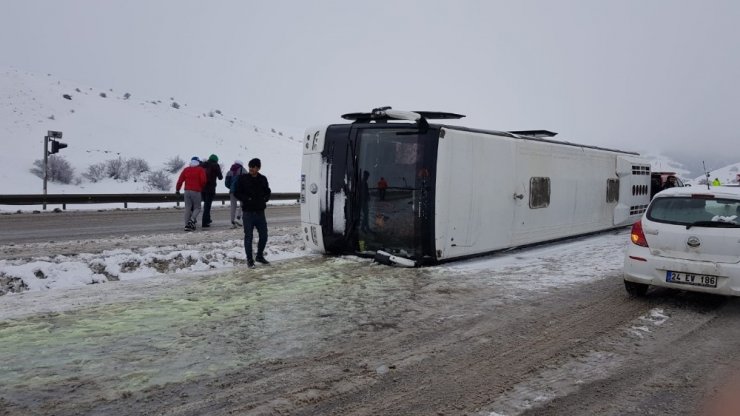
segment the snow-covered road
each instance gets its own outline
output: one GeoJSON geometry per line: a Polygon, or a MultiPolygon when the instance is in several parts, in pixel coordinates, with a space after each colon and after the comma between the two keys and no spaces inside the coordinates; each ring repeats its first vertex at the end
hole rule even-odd
{"type": "Polygon", "coordinates": [[[621,265],[628,230],[624,230],[423,269],[392,268],[354,257],[329,258],[305,252],[297,226],[273,228],[269,250],[272,266],[244,269],[239,230],[221,230],[223,241],[200,242],[197,235],[180,233],[75,243],[37,243],[11,247],[24,255],[0,261],[0,276],[21,279],[29,290],[0,297],[0,410],[9,415],[134,414],[196,415],[201,414],[472,414],[485,415],[556,414],[691,414],[738,358],[740,308],[734,300],[656,290],[648,300],[629,299],[621,286],[621,265]],[[671,402],[656,399],[670,393],[671,402]],[[78,255],[69,253],[76,243],[78,255]]]}

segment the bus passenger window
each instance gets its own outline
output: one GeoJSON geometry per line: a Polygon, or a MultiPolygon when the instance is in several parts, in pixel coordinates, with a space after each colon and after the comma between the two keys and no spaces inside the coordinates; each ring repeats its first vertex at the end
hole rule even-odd
{"type": "Polygon", "coordinates": [[[529,205],[531,209],[545,208],[549,205],[550,199],[550,177],[532,177],[530,180],[530,192],[529,205]]]}

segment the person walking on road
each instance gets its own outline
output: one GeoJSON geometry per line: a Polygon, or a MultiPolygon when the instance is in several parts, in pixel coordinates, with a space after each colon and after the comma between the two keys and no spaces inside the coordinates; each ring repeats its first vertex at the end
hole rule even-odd
{"type": "Polygon", "coordinates": [[[259,173],[261,166],[261,161],[257,157],[248,162],[248,173],[240,175],[237,180],[234,194],[241,203],[243,214],[243,222],[245,238],[244,243],[248,267],[252,268],[255,266],[254,261],[264,264],[270,264],[264,257],[264,252],[266,245],[268,236],[267,231],[267,226],[265,214],[266,204],[270,200],[271,191],[266,177],[259,173]],[[253,259],[252,245],[254,228],[256,228],[259,234],[256,257],[253,259]]]}
{"type": "Polygon", "coordinates": [[[378,193],[380,201],[381,200],[385,200],[386,190],[388,187],[388,183],[385,179],[384,177],[381,177],[377,184],[378,193]]]}
{"type": "Polygon", "coordinates": [[[180,189],[184,186],[185,191],[184,196],[185,208],[184,213],[185,231],[194,231],[196,227],[198,215],[201,209],[201,193],[206,183],[206,174],[204,169],[200,165],[200,161],[198,157],[193,157],[190,162],[190,165],[183,170],[179,176],[176,186],[176,193],[180,195],[180,189]]]}
{"type": "Polygon", "coordinates": [[[229,189],[230,203],[230,217],[232,228],[236,228],[242,226],[241,219],[241,209],[238,209],[238,200],[234,194],[238,177],[243,174],[248,174],[247,170],[243,167],[243,162],[239,160],[235,160],[225,176],[224,182],[226,187],[229,189]]]}
{"type": "Polygon", "coordinates": [[[217,180],[223,179],[221,168],[218,162],[218,156],[214,154],[211,154],[206,162],[201,165],[205,171],[207,181],[202,193],[203,199],[203,216],[202,227],[209,227],[212,222],[211,211],[212,203],[216,193],[216,188],[217,180]]]}

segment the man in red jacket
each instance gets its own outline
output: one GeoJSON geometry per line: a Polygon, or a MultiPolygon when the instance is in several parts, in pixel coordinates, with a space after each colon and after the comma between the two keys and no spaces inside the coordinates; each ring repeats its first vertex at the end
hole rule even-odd
{"type": "Polygon", "coordinates": [[[184,196],[185,208],[184,213],[185,227],[185,231],[193,231],[196,229],[197,217],[201,209],[201,193],[206,183],[206,172],[200,165],[200,161],[198,157],[193,157],[190,162],[190,166],[186,167],[181,173],[176,184],[176,192],[178,195],[183,184],[185,191],[184,196]]]}

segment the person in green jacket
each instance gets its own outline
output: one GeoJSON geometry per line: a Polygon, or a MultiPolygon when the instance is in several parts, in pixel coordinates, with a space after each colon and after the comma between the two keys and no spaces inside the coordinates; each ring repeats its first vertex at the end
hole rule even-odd
{"type": "Polygon", "coordinates": [[[717,178],[715,178],[712,182],[712,186],[721,186],[720,180],[717,178]]]}

